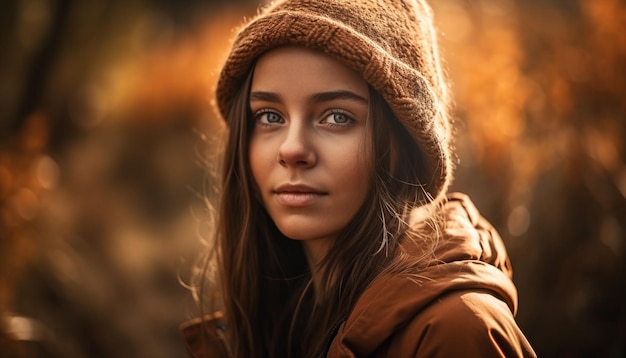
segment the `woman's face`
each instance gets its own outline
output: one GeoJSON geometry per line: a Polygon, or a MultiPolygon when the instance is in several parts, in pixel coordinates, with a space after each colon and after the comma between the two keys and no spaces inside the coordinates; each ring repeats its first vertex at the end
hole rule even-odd
{"type": "Polygon", "coordinates": [[[370,133],[368,128],[369,98],[368,86],[360,76],[337,61],[321,53],[298,47],[281,47],[264,54],[257,62],[253,76],[249,103],[255,123],[251,137],[249,157],[251,169],[265,208],[280,231],[291,239],[302,240],[307,254],[317,260],[322,258],[330,244],[353,218],[368,196],[371,179],[370,133]]]}

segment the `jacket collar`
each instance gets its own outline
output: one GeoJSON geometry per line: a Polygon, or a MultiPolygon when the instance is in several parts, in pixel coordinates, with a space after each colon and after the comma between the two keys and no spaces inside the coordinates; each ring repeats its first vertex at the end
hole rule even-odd
{"type": "Polygon", "coordinates": [[[481,217],[469,198],[460,194],[452,194],[445,206],[446,227],[443,235],[434,252],[434,258],[425,269],[412,273],[389,275],[382,275],[375,279],[358,301],[353,310],[340,328],[335,339],[342,345],[359,356],[369,356],[401,326],[433,302],[449,292],[459,290],[477,290],[489,292],[502,299],[514,315],[517,309],[517,291],[511,279],[512,273],[508,257],[502,241],[497,233],[485,219],[481,217]]]}

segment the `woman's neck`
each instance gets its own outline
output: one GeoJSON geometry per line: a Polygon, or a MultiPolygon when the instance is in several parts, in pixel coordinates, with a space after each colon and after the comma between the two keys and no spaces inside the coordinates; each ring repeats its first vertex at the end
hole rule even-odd
{"type": "Polygon", "coordinates": [[[329,240],[308,240],[302,242],[305,255],[310,269],[315,296],[316,303],[321,298],[322,286],[323,269],[320,264],[328,251],[329,247],[329,240]]]}

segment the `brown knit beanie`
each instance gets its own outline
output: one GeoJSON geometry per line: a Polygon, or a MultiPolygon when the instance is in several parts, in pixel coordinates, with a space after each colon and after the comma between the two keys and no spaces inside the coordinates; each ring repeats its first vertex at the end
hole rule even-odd
{"type": "Polygon", "coordinates": [[[243,27],[238,34],[223,68],[217,86],[216,97],[219,110],[225,119],[232,103],[233,95],[242,84],[255,59],[270,49],[286,45],[297,45],[325,53],[338,60],[361,75],[388,103],[400,121],[412,135],[425,156],[427,171],[419,179],[434,201],[444,196],[451,179],[453,168],[451,160],[450,138],[450,125],[447,110],[447,84],[441,71],[431,10],[424,0],[288,0],[274,2],[243,27]]]}

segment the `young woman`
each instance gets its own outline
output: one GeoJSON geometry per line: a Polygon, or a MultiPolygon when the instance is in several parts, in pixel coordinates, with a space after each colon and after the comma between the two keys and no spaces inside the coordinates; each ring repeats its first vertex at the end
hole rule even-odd
{"type": "Polygon", "coordinates": [[[198,285],[198,296],[220,311],[182,326],[192,357],[285,357],[534,356],[532,349],[514,321],[517,297],[505,248],[497,233],[479,214],[466,196],[446,193],[453,174],[446,85],[440,67],[430,10],[422,1],[379,0],[353,1],[279,1],[262,12],[239,32],[217,84],[217,105],[228,126],[215,219],[215,241],[199,279],[210,281],[198,285]]]}

